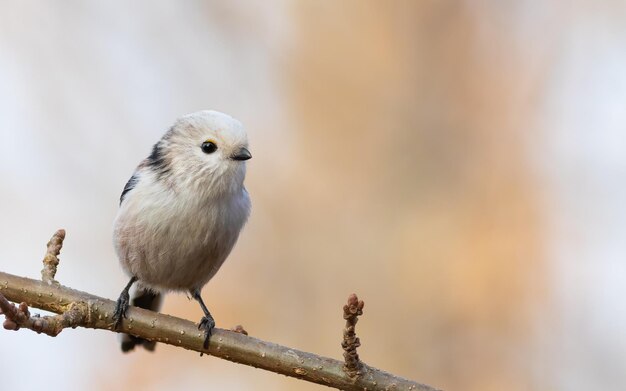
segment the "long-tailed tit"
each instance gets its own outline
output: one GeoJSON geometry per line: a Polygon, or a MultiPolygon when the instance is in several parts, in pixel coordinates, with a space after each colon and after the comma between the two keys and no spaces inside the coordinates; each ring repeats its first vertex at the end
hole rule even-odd
{"type": "MultiPolygon", "coordinates": [[[[131,301],[129,290],[133,284],[138,283],[132,295],[132,305],[158,311],[162,294],[172,291],[188,292],[200,305],[204,313],[198,327],[206,333],[204,345],[206,349],[215,323],[200,294],[201,289],[217,272],[231,251],[250,212],[250,198],[243,184],[246,171],[245,161],[251,158],[246,135],[241,123],[228,115],[214,111],[200,111],[179,118],[154,146],[151,155],[141,162],[123,190],[120,200],[120,206],[114,225],[114,245],[121,264],[130,279],[120,295],[113,318],[118,329],[131,301]]],[[[122,351],[130,351],[138,344],[152,351],[156,343],[125,334],[122,341],[122,351]]]]}

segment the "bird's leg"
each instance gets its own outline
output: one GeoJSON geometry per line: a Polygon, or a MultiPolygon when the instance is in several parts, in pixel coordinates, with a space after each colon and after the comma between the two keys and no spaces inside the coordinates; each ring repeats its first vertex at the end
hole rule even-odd
{"type": "Polygon", "coordinates": [[[196,290],[191,293],[194,299],[198,301],[205,315],[201,318],[198,329],[204,330],[205,334],[205,340],[203,346],[206,350],[208,347],[209,341],[212,331],[215,326],[215,322],[213,318],[208,309],[204,303],[199,290],[196,290]]]}
{"type": "Polygon", "coordinates": [[[130,304],[130,300],[129,291],[131,287],[138,279],[136,276],[133,276],[125,287],[122,291],[117,301],[115,309],[112,318],[114,321],[114,329],[117,330],[121,324],[122,318],[126,318],[126,312],[130,304]]]}

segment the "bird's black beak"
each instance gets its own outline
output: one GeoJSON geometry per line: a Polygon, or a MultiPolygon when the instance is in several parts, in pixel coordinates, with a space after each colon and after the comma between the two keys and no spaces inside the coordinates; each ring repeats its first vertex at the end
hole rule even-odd
{"type": "Polygon", "coordinates": [[[242,147],[232,155],[231,155],[230,159],[238,161],[243,161],[248,160],[252,158],[252,156],[248,149],[244,147],[242,147]]]}

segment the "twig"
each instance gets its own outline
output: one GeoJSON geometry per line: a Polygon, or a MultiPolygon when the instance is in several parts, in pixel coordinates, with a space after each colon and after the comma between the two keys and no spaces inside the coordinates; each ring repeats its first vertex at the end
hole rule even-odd
{"type": "MultiPolygon", "coordinates": [[[[203,348],[204,336],[193,322],[131,306],[121,326],[121,331],[147,340],[160,342],[211,355],[231,361],[343,390],[411,390],[434,391],[434,388],[381,371],[356,360],[359,365],[357,378],[344,373],[344,362],[289,348],[248,336],[241,332],[218,329],[214,330],[208,349],[203,348]]],[[[5,327],[14,330],[20,327],[55,336],[66,327],[82,327],[114,331],[111,317],[115,306],[113,301],[57,284],[53,284],[0,272],[0,307],[6,318],[5,327]],[[55,316],[44,317],[30,316],[28,306],[34,307],[59,314],[55,316]],[[6,300],[23,303],[17,308],[6,300]]],[[[357,308],[363,306],[357,300],[357,308]]]]}
{"type": "Polygon", "coordinates": [[[344,312],[343,316],[346,321],[346,325],[343,332],[342,348],[344,349],[344,356],[345,362],[343,368],[346,373],[352,378],[360,377],[362,364],[357,353],[357,349],[360,345],[360,339],[356,336],[355,327],[359,316],[363,314],[364,301],[359,301],[356,294],[351,294],[348,299],[348,304],[343,307],[344,312]]]}
{"type": "Polygon", "coordinates": [[[43,260],[44,267],[41,272],[42,278],[43,281],[49,284],[58,284],[55,278],[59,261],[58,256],[62,247],[65,236],[65,229],[58,229],[47,244],[47,250],[43,260]]]}
{"type": "Polygon", "coordinates": [[[70,327],[74,328],[84,323],[84,317],[87,312],[84,307],[84,303],[71,303],[68,310],[58,315],[41,317],[37,315],[31,317],[27,304],[23,301],[18,307],[8,301],[4,296],[0,294],[0,314],[5,314],[5,320],[2,326],[8,330],[17,330],[21,327],[27,328],[38,333],[43,333],[53,337],[58,335],[64,328],[70,327]]]}

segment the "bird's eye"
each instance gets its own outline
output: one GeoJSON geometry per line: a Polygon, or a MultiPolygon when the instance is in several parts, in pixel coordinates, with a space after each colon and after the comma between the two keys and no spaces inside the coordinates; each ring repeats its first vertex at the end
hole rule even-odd
{"type": "Polygon", "coordinates": [[[203,142],[201,146],[202,151],[207,154],[210,154],[216,151],[217,150],[217,146],[213,141],[208,140],[204,142],[203,142]]]}

